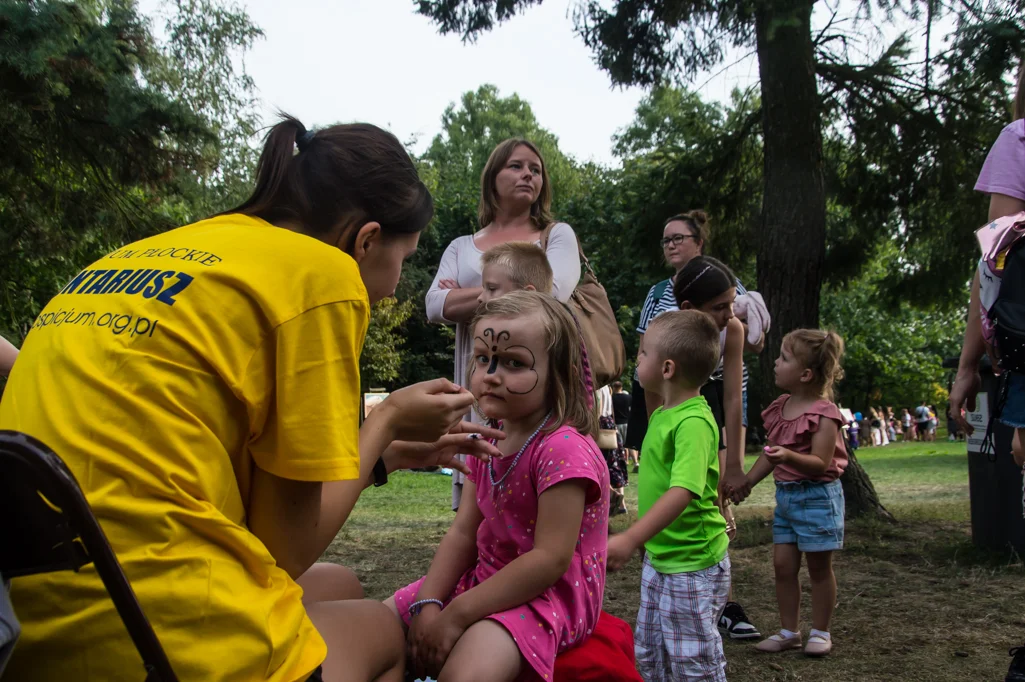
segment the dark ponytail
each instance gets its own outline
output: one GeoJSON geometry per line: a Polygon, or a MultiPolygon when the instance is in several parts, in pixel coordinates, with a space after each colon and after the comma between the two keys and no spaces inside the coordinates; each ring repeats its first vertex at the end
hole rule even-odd
{"type": "Polygon", "coordinates": [[[676,276],[674,286],[674,296],[679,307],[685,302],[689,302],[694,308],[700,308],[732,288],[737,287],[736,278],[730,268],[716,259],[708,256],[699,256],[690,260],[684,268],[676,276]]]}
{"type": "MultiPolygon", "coordinates": [[[[341,226],[347,230],[371,221],[379,222],[385,235],[407,234],[422,231],[433,217],[433,200],[405,149],[395,136],[371,124],[343,124],[310,132],[294,117],[282,113],[281,120],[268,132],[258,164],[256,185],[252,195],[239,206],[224,213],[240,213],[257,217],[273,224],[293,222],[310,235],[324,235],[341,226]]],[[[353,231],[343,246],[348,251],[356,237],[353,231]]]]}

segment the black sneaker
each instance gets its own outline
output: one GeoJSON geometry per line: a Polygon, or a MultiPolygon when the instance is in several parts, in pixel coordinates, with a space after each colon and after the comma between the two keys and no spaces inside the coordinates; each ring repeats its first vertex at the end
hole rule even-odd
{"type": "Polygon", "coordinates": [[[732,639],[740,640],[761,638],[761,634],[748,619],[741,605],[735,602],[728,602],[719,620],[718,627],[732,639]]]}
{"type": "Polygon", "coordinates": [[[1013,657],[1007,674],[1005,678],[1005,682],[1025,682],[1025,645],[1009,649],[1009,654],[1013,657]]]}

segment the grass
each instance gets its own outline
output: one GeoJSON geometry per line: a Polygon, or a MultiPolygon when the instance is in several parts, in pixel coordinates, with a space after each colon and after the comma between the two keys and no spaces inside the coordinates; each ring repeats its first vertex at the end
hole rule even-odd
{"type": "MultiPolygon", "coordinates": [[[[899,519],[896,525],[859,520],[847,524],[846,549],[835,556],[839,601],[832,629],[836,642],[833,655],[823,660],[810,660],[793,651],[772,657],[756,653],[751,644],[725,643],[731,682],[949,680],[1002,680],[1008,664],[1007,648],[1021,643],[1025,633],[1025,613],[1020,589],[1025,571],[1017,555],[988,553],[974,548],[970,540],[967,460],[964,443],[937,441],[858,450],[858,457],[874,482],[883,504],[899,519]]],[[[452,519],[449,478],[441,475],[398,473],[385,488],[368,490],[324,558],[353,567],[360,577],[369,597],[382,599],[426,572],[436,547],[452,519]]],[[[765,635],[778,627],[771,556],[772,484],[766,481],[736,511],[740,533],[730,549],[736,596],[765,635]]],[[[604,609],[632,623],[638,606],[640,561],[633,561],[623,572],[609,575],[604,609]]],[[[802,624],[806,634],[809,627],[810,597],[805,573],[802,624]]],[[[621,530],[636,518],[633,513],[613,519],[613,533],[621,530]]],[[[627,492],[631,508],[636,509],[636,476],[627,492]]]]}

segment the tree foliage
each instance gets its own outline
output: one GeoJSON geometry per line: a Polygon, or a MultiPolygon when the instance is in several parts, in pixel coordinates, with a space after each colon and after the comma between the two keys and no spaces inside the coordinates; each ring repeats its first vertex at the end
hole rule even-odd
{"type": "Polygon", "coordinates": [[[444,250],[455,237],[473,233],[476,229],[481,174],[492,150],[500,142],[511,137],[524,137],[536,144],[542,153],[554,188],[556,214],[561,215],[561,207],[575,191],[579,181],[574,164],[559,150],[557,138],[539,124],[529,104],[516,95],[502,97],[494,85],[483,85],[476,90],[465,93],[458,104],[450,105],[441,116],[442,130],[419,160],[420,171],[434,197],[435,218],[431,228],[422,236],[417,254],[406,267],[397,293],[400,299],[411,300],[415,308],[406,327],[406,337],[416,340],[415,352],[406,353],[401,378],[405,381],[416,381],[442,376],[452,377],[453,366],[452,331],[427,323],[424,299],[444,250]]]}
{"type": "Polygon", "coordinates": [[[415,308],[412,300],[398,301],[393,297],[381,301],[373,306],[371,319],[360,360],[361,385],[364,390],[391,384],[399,378],[403,359],[402,347],[406,344],[401,330],[415,308]]]}
{"type": "Polygon", "coordinates": [[[146,82],[145,77],[161,58],[133,3],[114,0],[76,3],[22,0],[2,3],[0,10],[0,138],[5,154],[0,170],[0,260],[5,264],[0,281],[4,313],[0,331],[19,340],[33,317],[73,271],[130,238],[173,224],[159,196],[178,197],[181,177],[209,168],[209,158],[204,152],[215,136],[200,114],[146,82]]]}
{"type": "Polygon", "coordinates": [[[161,49],[161,58],[148,78],[169,97],[200,113],[214,135],[211,165],[207,171],[189,174],[192,185],[188,190],[193,214],[210,215],[242,202],[250,190],[251,175],[258,157],[258,149],[253,142],[259,126],[254,83],[241,58],[265,34],[251,20],[245,10],[233,2],[213,0],[165,0],[164,31],[167,37],[161,49]]]}
{"type": "Polygon", "coordinates": [[[923,399],[941,403],[946,400],[944,387],[948,373],[942,366],[943,360],[958,355],[964,331],[964,319],[960,310],[937,305],[921,306],[902,299],[893,307],[884,295],[888,275],[897,255],[897,246],[891,242],[878,249],[860,277],[844,285],[827,287],[823,293],[822,319],[824,327],[837,331],[846,341],[845,377],[838,387],[843,404],[861,411],[884,403],[898,408],[915,406],[923,399]],[[943,394],[937,396],[937,386],[943,394]]]}
{"type": "MultiPolygon", "coordinates": [[[[1025,3],[979,0],[894,2],[862,0],[847,14],[822,5],[826,25],[812,32],[810,0],[769,0],[755,4],[734,0],[623,0],[612,3],[588,2],[578,6],[575,29],[615,85],[654,85],[653,99],[667,80],[682,81],[722,63],[728,48],[755,49],[762,75],[760,101],[738,131],[759,137],[756,145],[777,144],[764,150],[762,181],[768,183],[760,195],[744,183],[742,196],[764,212],[756,227],[761,247],[759,285],[788,300],[768,301],[783,323],[815,324],[817,315],[790,317],[790,309],[816,299],[823,278],[856,276],[879,241],[894,240],[900,244],[903,267],[891,270],[886,294],[897,292],[920,301],[939,300],[961,290],[971,268],[971,230],[985,213],[969,182],[1007,116],[1007,76],[1017,64],[1025,37],[1025,3]],[[895,27],[899,23],[909,28],[879,48],[871,41],[880,23],[895,27]],[[815,270],[806,286],[786,291],[786,277],[815,270]],[[936,34],[942,18],[954,22],[956,30],[944,39],[936,34]],[[913,49],[912,36],[925,35],[925,51],[913,49]],[[807,68],[794,59],[808,42],[807,68]],[[806,267],[787,259],[798,251],[806,267]],[[809,124],[800,118],[810,111],[816,119],[809,124]]],[[[470,40],[536,3],[530,0],[417,2],[419,12],[431,18],[442,31],[470,40]]],[[[641,111],[641,122],[652,126],[649,150],[663,146],[665,111],[641,111]]],[[[618,143],[618,151],[628,157],[644,149],[645,140],[626,135],[618,143]]],[[[667,184],[690,188],[688,169],[667,170],[667,184]]],[[[728,164],[729,154],[715,157],[728,164]]]]}
{"type": "MultiPolygon", "coordinates": [[[[74,3],[20,0],[0,5],[0,107],[6,124],[0,131],[6,154],[0,168],[1,333],[17,341],[41,307],[74,271],[125,242],[208,215],[236,202],[249,186],[254,158],[255,88],[239,58],[263,34],[236,5],[215,0],[174,0],[165,4],[160,41],[128,0],[91,0],[74,3]]],[[[475,229],[481,172],[494,145],[510,136],[527,137],[542,149],[553,182],[555,216],[571,224],[611,298],[630,354],[636,349],[635,318],[649,286],[668,275],[658,242],[665,217],[684,210],[704,207],[712,217],[710,252],[735,268],[746,283],[755,281],[757,246],[766,236],[762,213],[765,172],[763,98],[756,90],[736,91],[728,103],[711,103],[663,77],[685,75],[720,58],[715,47],[753,43],[752,9],[713,15],[686,2],[643,2],[583,7],[577,26],[616,49],[602,63],[610,72],[649,74],[658,83],[640,102],[635,119],[612,140],[619,168],[579,162],[560,151],[558,139],[538,121],[528,102],[488,84],[465,94],[441,115],[442,131],[416,161],[435,198],[436,218],[406,269],[395,300],[376,306],[361,363],[365,385],[393,387],[452,373],[452,330],[427,323],[423,300],[447,243],[475,229]]],[[[839,17],[815,38],[815,68],[821,93],[823,187],[827,198],[822,322],[841,331],[849,345],[844,400],[856,406],[880,393],[885,402],[904,403],[944,377],[937,360],[951,351],[970,254],[970,229],[985,213],[969,182],[1002,124],[1008,62],[1021,44],[1021,3],[987,5],[973,0],[957,13],[958,33],[925,63],[916,63],[905,38],[865,62],[852,58],[856,30],[839,17]]],[[[445,30],[463,30],[468,39],[529,4],[526,0],[470,3],[420,2],[445,30]]]]}

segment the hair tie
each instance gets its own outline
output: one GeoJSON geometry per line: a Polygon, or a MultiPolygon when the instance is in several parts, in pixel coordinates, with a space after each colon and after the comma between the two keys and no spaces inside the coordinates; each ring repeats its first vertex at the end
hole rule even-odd
{"type": "Polygon", "coordinates": [[[682,294],[688,289],[702,276],[710,269],[714,266],[708,264],[704,269],[687,284],[676,296],[679,301],[686,300],[682,298],[682,294]]]}
{"type": "Polygon", "coordinates": [[[296,144],[299,152],[301,153],[307,149],[315,136],[315,132],[310,130],[303,130],[302,134],[297,131],[296,144]]]}

